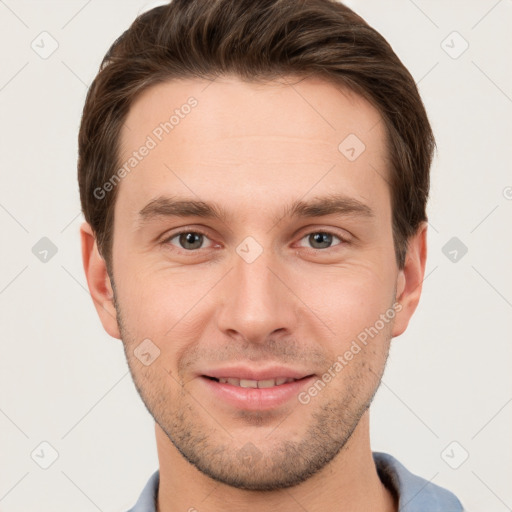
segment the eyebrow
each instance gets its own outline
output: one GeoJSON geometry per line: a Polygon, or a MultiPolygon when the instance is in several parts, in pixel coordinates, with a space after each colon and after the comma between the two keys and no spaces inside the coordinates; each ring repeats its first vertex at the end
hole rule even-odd
{"type": "MultiPolygon", "coordinates": [[[[179,198],[171,196],[160,196],[153,199],[140,210],[138,217],[140,227],[156,218],[167,217],[195,217],[216,219],[228,224],[234,217],[234,213],[230,213],[221,206],[213,202],[207,202],[191,199],[179,198]]],[[[284,208],[281,214],[276,216],[272,219],[274,223],[278,223],[282,218],[312,218],[336,214],[346,216],[352,216],[364,218],[372,218],[376,215],[370,207],[357,199],[338,194],[331,194],[326,196],[318,196],[308,201],[296,200],[284,208]]]]}

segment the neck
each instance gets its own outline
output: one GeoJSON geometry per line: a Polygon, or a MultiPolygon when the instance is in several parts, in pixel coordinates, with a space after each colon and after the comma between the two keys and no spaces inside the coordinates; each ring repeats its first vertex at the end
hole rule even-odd
{"type": "Polygon", "coordinates": [[[377,512],[396,512],[397,504],[393,496],[379,479],[373,459],[369,441],[369,416],[367,410],[345,446],[335,458],[320,471],[301,484],[293,487],[272,491],[255,491],[238,489],[213,480],[202,473],[194,466],[185,460],[160,427],[155,423],[156,437],[160,471],[157,512],[173,512],[181,510],[217,512],[272,512],[276,510],[283,512],[295,512],[300,509],[316,512],[328,510],[339,512],[361,512],[369,510],[377,512]]]}

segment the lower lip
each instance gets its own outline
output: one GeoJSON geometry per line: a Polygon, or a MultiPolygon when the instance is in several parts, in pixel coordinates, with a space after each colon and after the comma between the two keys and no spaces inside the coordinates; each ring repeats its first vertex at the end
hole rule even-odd
{"type": "Polygon", "coordinates": [[[247,410],[263,410],[276,408],[288,402],[299,394],[301,390],[313,380],[314,376],[310,376],[299,380],[268,388],[244,388],[225,383],[221,383],[203,376],[200,377],[209,390],[222,400],[237,408],[247,410]]]}

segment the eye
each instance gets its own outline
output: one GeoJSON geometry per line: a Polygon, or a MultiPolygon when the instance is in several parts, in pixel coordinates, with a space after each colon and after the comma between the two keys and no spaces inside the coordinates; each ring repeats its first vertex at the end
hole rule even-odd
{"type": "Polygon", "coordinates": [[[349,243],[339,236],[333,233],[325,231],[316,231],[304,236],[301,240],[307,239],[314,249],[320,250],[325,249],[332,247],[333,238],[339,240],[340,244],[335,245],[341,245],[341,243],[349,243]]]}
{"type": "Polygon", "coordinates": [[[161,242],[165,245],[167,244],[176,245],[172,240],[177,239],[177,247],[184,250],[188,251],[192,251],[203,248],[205,247],[202,247],[204,240],[208,238],[206,234],[199,231],[187,230],[189,231],[183,231],[176,233],[165,239],[161,242]]]}
{"type": "MultiPolygon", "coordinates": [[[[191,252],[206,248],[204,245],[205,240],[209,240],[208,236],[203,232],[195,230],[183,230],[166,237],[162,242],[163,245],[173,245],[179,249],[191,252]]],[[[315,231],[304,236],[300,241],[307,239],[313,250],[321,250],[328,249],[337,245],[348,244],[349,241],[334,233],[327,231],[315,231]],[[333,245],[334,239],[338,239],[339,243],[333,245]]]]}

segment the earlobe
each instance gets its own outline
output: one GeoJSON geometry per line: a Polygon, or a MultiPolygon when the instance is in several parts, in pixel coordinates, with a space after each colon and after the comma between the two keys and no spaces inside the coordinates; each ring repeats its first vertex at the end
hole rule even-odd
{"type": "Polygon", "coordinates": [[[396,291],[396,301],[399,305],[397,309],[392,335],[394,337],[398,336],[405,331],[412,316],[419,302],[421,294],[426,262],[427,248],[427,223],[423,222],[418,229],[416,233],[409,240],[404,268],[400,270],[397,278],[396,291]]]}
{"type": "Polygon", "coordinates": [[[120,340],[121,338],[117,321],[115,306],[113,299],[113,291],[105,262],[98,250],[95,236],[92,229],[88,223],[84,222],[80,228],[83,264],[89,290],[95,307],[104,328],[109,335],[120,340]]]}

